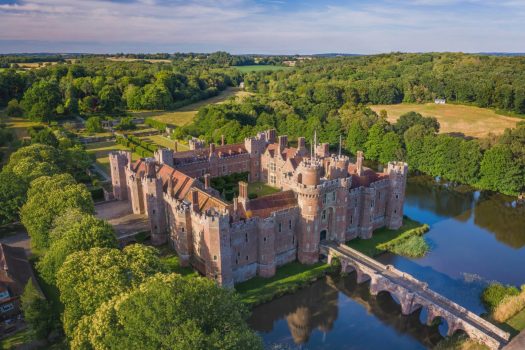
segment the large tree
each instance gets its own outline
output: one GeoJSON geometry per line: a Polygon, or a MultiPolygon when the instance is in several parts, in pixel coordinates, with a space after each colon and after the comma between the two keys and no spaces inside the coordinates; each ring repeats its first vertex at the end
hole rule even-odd
{"type": "Polygon", "coordinates": [[[484,154],[480,169],[481,178],[479,183],[483,188],[510,194],[517,194],[523,186],[523,172],[520,168],[520,164],[514,161],[511,149],[508,145],[502,144],[498,144],[486,151],[484,154]]]}
{"type": "Polygon", "coordinates": [[[38,144],[34,144],[29,146],[21,148],[12,154],[8,163],[5,168],[13,173],[20,178],[29,183],[31,181],[41,176],[50,176],[59,173],[63,162],[62,154],[55,148],[49,145],[38,144]]]}
{"type": "Polygon", "coordinates": [[[49,247],[49,232],[56,217],[60,215],[69,208],[77,208],[87,213],[94,213],[94,207],[93,201],[89,192],[84,184],[78,184],[70,174],[60,174],[49,177],[45,176],[41,177],[31,182],[27,195],[27,201],[21,209],[21,221],[26,228],[31,238],[31,243],[34,248],[38,250],[44,249],[49,247]]]}
{"type": "Polygon", "coordinates": [[[160,274],[149,279],[138,287],[129,292],[114,298],[100,307],[91,317],[84,318],[74,334],[72,344],[73,348],[112,349],[195,349],[239,349],[262,349],[261,339],[245,324],[248,312],[233,292],[219,287],[212,281],[202,278],[187,279],[175,274],[169,275],[160,274]]]}
{"type": "Polygon", "coordinates": [[[93,248],[87,251],[79,251],[69,255],[57,273],[56,282],[60,292],[60,299],[64,305],[63,324],[67,337],[72,337],[74,331],[82,317],[91,315],[105,302],[129,290],[132,286],[136,286],[143,282],[146,278],[162,270],[162,265],[158,257],[158,253],[155,248],[139,245],[132,245],[121,250],[109,248],[93,248]]]}
{"type": "Polygon", "coordinates": [[[0,225],[10,223],[17,220],[20,207],[22,206],[26,198],[27,184],[24,179],[19,177],[11,171],[6,169],[0,172],[0,225]]]}
{"type": "Polygon", "coordinates": [[[66,213],[57,219],[54,224],[56,226],[50,234],[50,247],[36,265],[41,275],[47,283],[54,284],[56,274],[66,259],[68,255],[78,251],[87,250],[95,247],[108,248],[118,248],[113,227],[108,223],[93,216],[88,214],[84,214],[77,209],[72,212],[70,208],[66,213]]]}
{"type": "Polygon", "coordinates": [[[33,84],[25,93],[21,104],[24,109],[31,120],[42,121],[48,122],[56,116],[56,110],[61,101],[61,96],[58,83],[54,80],[43,79],[33,84]]]}

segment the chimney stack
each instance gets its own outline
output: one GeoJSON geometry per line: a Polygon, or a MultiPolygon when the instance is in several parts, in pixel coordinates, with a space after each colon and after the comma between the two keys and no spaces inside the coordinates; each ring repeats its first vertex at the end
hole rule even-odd
{"type": "Polygon", "coordinates": [[[210,155],[214,153],[215,151],[215,145],[214,143],[210,143],[209,147],[210,153],[210,155]]]}
{"type": "Polygon", "coordinates": [[[156,177],[155,164],[156,163],[154,159],[153,158],[149,158],[145,160],[146,162],[146,173],[147,177],[151,178],[155,178],[156,177]]]}
{"type": "Polygon", "coordinates": [[[221,146],[224,146],[225,144],[225,140],[224,135],[221,135],[221,146]]]}
{"type": "Polygon", "coordinates": [[[287,147],[288,141],[286,134],[278,137],[279,143],[279,150],[282,151],[287,147]]]}
{"type": "Polygon", "coordinates": [[[248,199],[248,183],[244,182],[245,181],[240,181],[239,184],[239,198],[244,199],[244,200],[248,199]]]}
{"type": "Polygon", "coordinates": [[[195,188],[193,188],[192,191],[192,207],[195,212],[198,212],[199,210],[198,194],[198,190],[195,188]]]}
{"type": "Polygon", "coordinates": [[[362,151],[357,151],[356,159],[357,173],[358,176],[363,176],[363,162],[364,158],[363,153],[362,151]]]}
{"type": "Polygon", "coordinates": [[[304,149],[306,149],[305,140],[305,138],[303,137],[298,137],[298,148],[299,150],[304,149]]]}
{"type": "Polygon", "coordinates": [[[205,190],[208,190],[210,187],[210,174],[208,173],[207,172],[204,176],[204,184],[205,190]]]}

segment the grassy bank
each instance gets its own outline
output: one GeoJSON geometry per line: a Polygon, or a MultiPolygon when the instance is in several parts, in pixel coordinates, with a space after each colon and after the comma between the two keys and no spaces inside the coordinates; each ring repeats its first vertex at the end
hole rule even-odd
{"type": "MultiPolygon", "coordinates": [[[[396,230],[392,230],[387,228],[381,228],[375,231],[370,239],[362,239],[358,238],[346,243],[348,246],[372,257],[377,256],[388,250],[392,251],[397,254],[404,253],[403,255],[422,251],[421,242],[416,241],[409,239],[412,237],[420,237],[422,240],[422,234],[428,231],[428,225],[420,223],[405,216],[403,220],[403,226],[396,230]]],[[[428,249],[428,247],[425,242],[425,249],[428,249]]]]}
{"type": "Polygon", "coordinates": [[[486,346],[468,338],[466,335],[462,334],[463,335],[455,335],[451,337],[448,337],[439,342],[439,343],[431,349],[435,350],[488,350],[490,349],[486,346]]]}
{"type": "Polygon", "coordinates": [[[428,244],[422,236],[429,230],[429,226],[425,224],[422,225],[404,232],[395,238],[376,247],[380,250],[389,251],[395,254],[413,258],[423,257],[429,250],[428,244]]]}
{"type": "Polygon", "coordinates": [[[337,267],[326,264],[320,263],[312,265],[304,265],[297,262],[292,262],[277,269],[276,274],[269,278],[265,278],[257,276],[247,281],[240,283],[235,286],[236,291],[240,294],[242,302],[252,307],[269,301],[285,294],[290,294],[307,285],[315,281],[329,272],[335,271],[337,267]]]}

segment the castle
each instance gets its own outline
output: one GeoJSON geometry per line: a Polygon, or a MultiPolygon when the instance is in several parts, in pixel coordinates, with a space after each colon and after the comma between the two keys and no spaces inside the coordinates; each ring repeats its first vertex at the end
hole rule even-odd
{"type": "Polygon", "coordinates": [[[287,136],[276,137],[276,130],[267,130],[238,144],[224,145],[194,143],[191,151],[177,152],[167,149],[159,149],[153,157],[131,162],[131,153],[127,151],[112,152],[109,156],[114,197],[119,200],[128,200],[134,213],[147,215],[150,222],[152,244],[159,245],[168,242],[176,251],[183,265],[190,264],[207,277],[215,279],[220,285],[230,286],[258,275],[265,277],[275,275],[276,267],[295,260],[308,265],[319,261],[319,243],[324,240],[343,242],[358,238],[371,238],[373,230],[385,226],[396,230],[402,225],[403,209],[408,164],[400,162],[390,162],[381,174],[363,166],[363,153],[358,151],[356,163],[351,163],[347,156],[330,154],[328,144],[314,142],[308,150],[304,138],[298,138],[296,147],[289,147],[287,136]],[[247,171],[250,182],[263,182],[282,191],[250,200],[248,194],[248,182],[239,182],[239,195],[230,203],[221,198],[220,194],[210,186],[210,178],[247,171]]]}

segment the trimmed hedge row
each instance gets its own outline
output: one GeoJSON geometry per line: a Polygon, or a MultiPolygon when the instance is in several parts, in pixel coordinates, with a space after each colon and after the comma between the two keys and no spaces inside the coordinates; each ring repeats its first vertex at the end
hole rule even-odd
{"type": "Polygon", "coordinates": [[[158,149],[158,146],[148,142],[142,140],[137,137],[130,135],[126,136],[121,136],[117,137],[116,142],[125,146],[129,148],[134,152],[138,154],[142,157],[153,157],[153,153],[158,149]]]}
{"type": "Polygon", "coordinates": [[[146,118],[145,120],[145,124],[162,132],[165,131],[168,126],[168,124],[162,122],[151,118],[146,118]]]}

